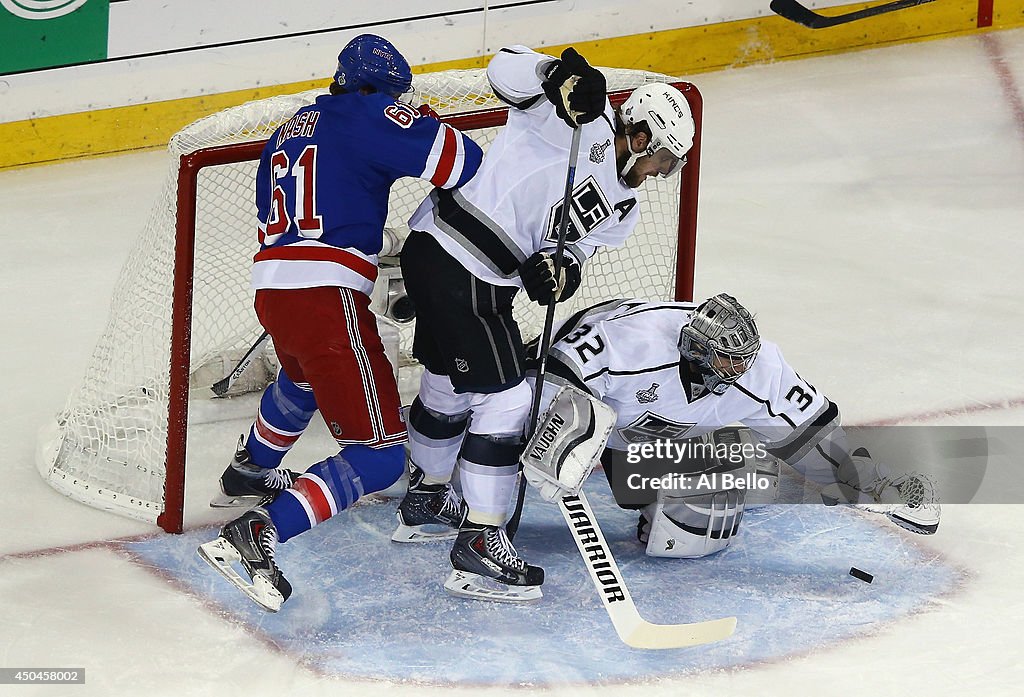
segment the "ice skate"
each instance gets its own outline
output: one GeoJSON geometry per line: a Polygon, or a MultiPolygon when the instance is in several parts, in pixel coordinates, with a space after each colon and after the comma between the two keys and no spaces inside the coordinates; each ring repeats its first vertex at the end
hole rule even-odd
{"type": "Polygon", "coordinates": [[[210,506],[215,508],[246,507],[258,505],[265,499],[270,500],[279,493],[291,486],[299,474],[283,468],[264,468],[252,463],[242,436],[239,440],[238,446],[231,462],[219,479],[220,493],[210,502],[210,506]]]}
{"type": "Polygon", "coordinates": [[[270,612],[277,612],[293,590],[275,563],[275,549],[278,538],[277,530],[264,509],[257,507],[224,526],[218,538],[199,547],[197,551],[200,556],[254,602],[270,612]],[[236,570],[234,565],[239,563],[249,577],[248,583],[236,570]]]}
{"type": "Polygon", "coordinates": [[[520,558],[502,528],[465,522],[459,532],[450,554],[453,570],[444,584],[446,592],[454,596],[500,602],[532,602],[542,599],[541,587],[544,579],[544,573],[542,568],[528,564],[520,558]]]}
{"type": "Polygon", "coordinates": [[[410,463],[410,475],[408,491],[401,502],[397,511],[398,527],[392,535],[392,541],[405,543],[455,539],[466,514],[466,506],[450,484],[423,484],[424,472],[414,464],[410,463]]]}

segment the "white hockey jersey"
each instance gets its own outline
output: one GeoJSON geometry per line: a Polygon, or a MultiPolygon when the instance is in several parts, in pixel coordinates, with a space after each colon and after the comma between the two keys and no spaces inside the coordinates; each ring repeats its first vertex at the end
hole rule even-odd
{"type": "Polygon", "coordinates": [[[566,320],[559,328],[547,362],[547,379],[557,384],[572,383],[614,408],[618,417],[607,447],[623,451],[632,443],[691,438],[740,422],[757,434],[771,454],[788,462],[813,480],[825,484],[834,482],[837,463],[830,460],[819,444],[840,425],[837,406],[789,367],[778,346],[765,340],[752,366],[721,396],[707,391],[697,369],[681,357],[677,347],[680,331],[696,307],[693,303],[614,300],[582,311],[566,320]]]}
{"type": "MultiPolygon", "coordinates": [[[[491,144],[476,175],[466,185],[453,190],[435,189],[408,220],[410,229],[429,233],[474,276],[494,285],[523,287],[517,269],[534,252],[555,249],[565,186],[572,129],[557,117],[555,110],[542,91],[541,70],[553,59],[521,45],[502,49],[489,63],[487,73],[495,94],[510,105],[508,121],[491,144]]],[[[607,100],[603,117],[584,125],[570,208],[566,250],[582,265],[600,246],[621,247],[640,218],[635,192],[618,177],[614,144],[614,112],[607,100]]]]}

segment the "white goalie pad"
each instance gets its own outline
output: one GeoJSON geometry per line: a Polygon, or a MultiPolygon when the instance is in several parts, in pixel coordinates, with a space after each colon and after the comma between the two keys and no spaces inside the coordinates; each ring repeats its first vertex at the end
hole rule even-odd
{"type": "Polygon", "coordinates": [[[561,388],[541,418],[533,435],[526,445],[522,459],[524,474],[530,484],[537,488],[544,500],[557,501],[565,496],[578,494],[583,483],[598,461],[616,420],[616,412],[610,407],[569,384],[561,388]]]}
{"type": "Polygon", "coordinates": [[[699,558],[719,552],[729,546],[739,529],[744,507],[744,489],[729,489],[707,493],[679,496],[662,492],[657,503],[649,505],[642,513],[649,526],[646,552],[647,556],[677,558],[699,558]]]}
{"type": "Polygon", "coordinates": [[[744,501],[744,505],[746,509],[773,503],[779,499],[780,465],[779,460],[767,452],[762,444],[749,428],[741,427],[726,427],[709,434],[704,438],[710,438],[717,448],[727,447],[730,453],[735,453],[743,459],[742,481],[746,491],[744,501]]]}

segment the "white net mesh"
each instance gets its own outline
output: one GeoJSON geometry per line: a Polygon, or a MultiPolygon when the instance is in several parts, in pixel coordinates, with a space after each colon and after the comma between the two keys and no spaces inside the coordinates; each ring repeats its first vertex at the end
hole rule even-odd
{"type": "MultiPolygon", "coordinates": [[[[168,146],[173,162],[165,187],[123,269],[115,289],[108,322],[81,384],[40,442],[39,465],[43,475],[57,490],[92,505],[153,522],[164,508],[167,443],[178,170],[178,157],[208,148],[265,139],[299,107],[312,102],[321,91],[310,91],[243,104],[197,121],[175,135],[168,146]]],[[[254,314],[248,281],[252,256],[258,250],[252,189],[257,160],[206,167],[199,171],[196,214],[190,373],[214,360],[218,366],[240,356],[263,331],[254,314]]],[[[674,291],[680,177],[649,180],[639,194],[641,223],[625,248],[600,252],[588,265],[583,285],[570,306],[560,308],[561,315],[611,297],[672,298],[674,291]]],[[[443,115],[504,106],[491,93],[482,69],[416,75],[411,103],[426,103],[443,115]]],[[[405,178],[393,188],[388,226],[405,232],[407,218],[429,190],[428,182],[405,178]]],[[[627,89],[649,81],[669,81],[666,75],[604,68],[610,91],[627,89]]],[[[542,311],[523,297],[516,310],[525,339],[538,334],[543,321],[542,311]]],[[[475,129],[470,134],[486,150],[498,127],[475,129]]],[[[403,364],[408,363],[412,324],[402,327],[403,364]]]]}

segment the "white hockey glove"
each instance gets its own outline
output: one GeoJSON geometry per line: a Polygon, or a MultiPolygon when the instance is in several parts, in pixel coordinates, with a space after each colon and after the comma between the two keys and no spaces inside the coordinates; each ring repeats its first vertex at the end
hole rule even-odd
{"type": "Polygon", "coordinates": [[[917,534],[935,534],[939,525],[941,510],[932,480],[925,475],[914,473],[893,476],[884,465],[874,462],[866,448],[859,448],[851,454],[850,464],[844,464],[839,473],[841,482],[823,488],[821,495],[824,504],[851,503],[864,510],[885,515],[895,524],[917,534]],[[844,469],[852,465],[854,472],[845,472],[844,469]]]}
{"type": "Polygon", "coordinates": [[[584,482],[598,461],[616,420],[615,410],[573,386],[566,385],[561,388],[539,421],[536,431],[526,445],[522,459],[524,475],[529,483],[538,489],[542,498],[554,502],[565,496],[578,494],[584,482]]]}

